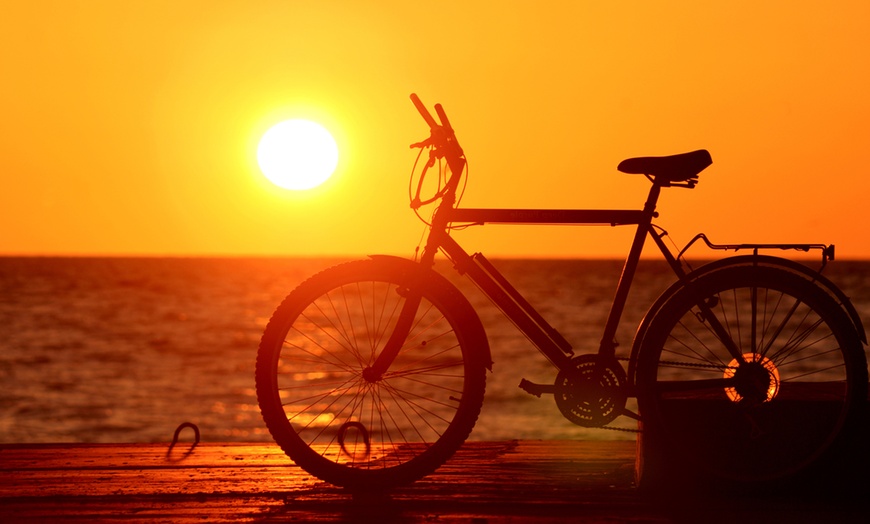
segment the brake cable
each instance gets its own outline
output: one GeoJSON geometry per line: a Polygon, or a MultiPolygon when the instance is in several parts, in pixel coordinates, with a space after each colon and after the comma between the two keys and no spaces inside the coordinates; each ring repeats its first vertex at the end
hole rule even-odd
{"type": "MultiPolygon", "coordinates": [[[[448,186],[441,187],[440,169],[439,168],[438,186],[438,190],[431,198],[421,201],[420,196],[425,177],[429,169],[434,166],[437,158],[436,152],[433,148],[430,152],[428,161],[424,166],[419,179],[418,182],[415,196],[411,199],[411,205],[412,209],[416,210],[423,206],[431,203],[444,196],[448,186]]],[[[412,173],[412,177],[411,184],[413,184],[413,170],[412,173]]],[[[417,163],[415,162],[415,168],[417,163]]]]}

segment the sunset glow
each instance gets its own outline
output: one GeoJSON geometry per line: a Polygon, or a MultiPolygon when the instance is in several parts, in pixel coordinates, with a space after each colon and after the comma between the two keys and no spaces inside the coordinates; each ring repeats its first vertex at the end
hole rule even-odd
{"type": "MultiPolygon", "coordinates": [[[[443,103],[468,157],[470,170],[463,206],[640,209],[649,186],[645,178],[617,173],[616,164],[628,157],[710,150],[713,161],[694,190],[669,189],[662,197],[658,222],[680,246],[701,231],[718,243],[761,242],[837,243],[837,258],[870,258],[864,210],[870,179],[862,170],[870,122],[870,3],[854,0],[824,4],[808,2],[639,2],[479,3],[430,4],[386,1],[376,9],[362,2],[312,3],[268,1],[254,3],[63,1],[36,0],[9,4],[0,18],[0,61],[5,81],[0,84],[0,167],[5,185],[0,195],[0,215],[4,224],[0,253],[48,255],[358,255],[370,253],[411,254],[422,226],[408,206],[408,181],[415,154],[407,145],[425,138],[428,130],[407,97],[416,91],[427,104],[443,103]],[[262,176],[257,153],[260,138],[276,123],[297,118],[319,123],[333,135],[341,158],[327,184],[302,191],[281,190],[262,176]]],[[[469,249],[493,256],[548,257],[612,257],[624,254],[632,233],[624,228],[537,228],[486,226],[455,233],[469,249]]]]}

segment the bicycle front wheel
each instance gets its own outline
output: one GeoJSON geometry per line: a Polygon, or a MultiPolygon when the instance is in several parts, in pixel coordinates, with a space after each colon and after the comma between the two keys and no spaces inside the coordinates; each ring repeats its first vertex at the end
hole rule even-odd
{"type": "Polygon", "coordinates": [[[831,297],[807,279],[776,267],[734,266],[709,273],[688,284],[665,303],[653,319],[638,357],[637,386],[643,429],[671,462],[710,477],[735,481],[771,481],[785,479],[805,469],[829,452],[856,420],[867,395],[867,370],[863,347],[848,317],[831,297]]]}
{"type": "Polygon", "coordinates": [[[485,365],[470,353],[477,334],[469,304],[455,288],[433,272],[423,275],[413,263],[379,259],[351,262],[322,271],[296,288],[276,310],[262,337],[257,359],[256,378],[258,400],[264,420],[277,443],[301,468],[330,483],[355,489],[379,490],[410,482],[435,470],[457,450],[472,430],[481,407],[485,388],[485,365]],[[390,338],[407,295],[422,294],[410,331],[390,368],[378,378],[367,372],[390,338]]]}

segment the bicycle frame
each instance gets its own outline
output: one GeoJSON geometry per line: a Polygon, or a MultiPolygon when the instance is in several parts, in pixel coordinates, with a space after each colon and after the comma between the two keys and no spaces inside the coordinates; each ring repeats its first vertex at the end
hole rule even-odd
{"type": "Polygon", "coordinates": [[[457,208],[442,206],[436,213],[421,264],[432,266],[436,250],[442,250],[461,274],[466,274],[542,353],[560,370],[566,366],[574,354],[573,348],[522,296],[480,252],[470,256],[449,234],[449,226],[456,223],[479,225],[490,223],[505,224],[572,225],[608,225],[613,226],[636,225],[636,231],[617,286],[616,292],[600,343],[599,354],[610,357],[615,356],[616,346],[615,335],[620,321],[647,236],[651,237],[679,279],[687,275],[680,263],[663,242],[664,233],[658,233],[651,221],[657,215],[654,209],[662,186],[653,183],[643,210],[537,209],[457,208]]]}
{"type": "MultiPolygon", "coordinates": [[[[432,269],[437,251],[443,251],[460,274],[466,274],[505,315],[560,371],[566,369],[575,354],[569,342],[539,314],[481,253],[470,255],[448,234],[455,225],[482,225],[488,223],[510,224],[636,225],[636,231],[619,280],[597,354],[612,362],[615,358],[617,344],[615,337],[647,236],[651,237],[681,285],[691,278],[680,262],[685,249],[675,256],[663,241],[666,231],[657,229],[651,221],[657,216],[656,205],[663,186],[694,187],[694,181],[673,183],[666,176],[661,179],[647,175],[652,185],[642,210],[540,209],[462,208],[455,206],[457,189],[465,164],[463,153],[440,105],[434,106],[443,123],[439,127],[414,95],[412,99],[432,129],[430,138],[411,147],[436,146],[424,170],[434,165],[435,157],[445,158],[452,173],[440,194],[441,201],[434,213],[420,265],[432,269]]],[[[397,355],[419,304],[419,297],[410,292],[402,309],[398,323],[380,355],[364,375],[367,380],[375,381],[383,375],[397,355]]],[[[711,312],[708,304],[702,301],[697,304],[701,314],[709,320],[711,327],[734,359],[742,360],[741,352],[724,327],[711,312]]],[[[706,243],[715,249],[753,249],[756,254],[759,249],[773,248],[806,250],[819,247],[824,248],[823,261],[833,257],[833,247],[814,245],[756,245],[748,244],[717,246],[706,243]]],[[[841,302],[852,318],[856,318],[847,300],[841,302]]],[[[723,386],[728,386],[730,379],[719,379],[723,386]]]]}

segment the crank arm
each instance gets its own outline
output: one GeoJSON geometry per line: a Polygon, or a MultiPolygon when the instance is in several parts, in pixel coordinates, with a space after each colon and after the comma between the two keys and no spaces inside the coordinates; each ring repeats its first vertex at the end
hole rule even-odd
{"type": "Polygon", "coordinates": [[[523,378],[518,386],[528,393],[537,397],[540,398],[542,394],[555,394],[555,386],[551,384],[539,384],[533,383],[523,378]]]}

